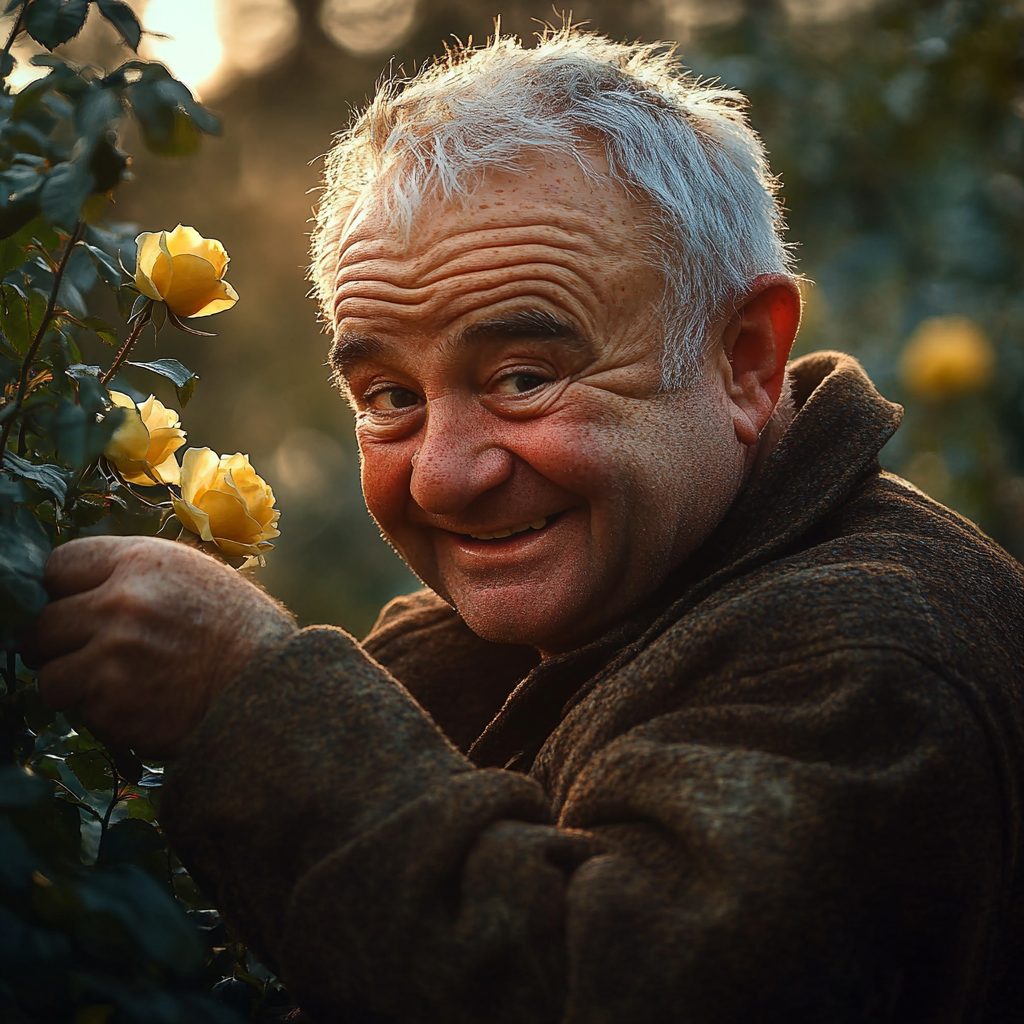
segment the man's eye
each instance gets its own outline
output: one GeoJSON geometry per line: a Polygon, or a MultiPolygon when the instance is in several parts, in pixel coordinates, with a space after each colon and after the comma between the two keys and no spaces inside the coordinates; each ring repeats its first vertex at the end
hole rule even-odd
{"type": "Polygon", "coordinates": [[[548,382],[548,378],[539,375],[526,373],[516,373],[503,378],[498,384],[496,389],[499,393],[508,394],[521,394],[535,389],[548,382]]]}
{"type": "Polygon", "coordinates": [[[372,393],[368,398],[368,403],[372,409],[388,411],[409,408],[420,403],[420,396],[408,389],[400,388],[389,388],[372,393]]]}

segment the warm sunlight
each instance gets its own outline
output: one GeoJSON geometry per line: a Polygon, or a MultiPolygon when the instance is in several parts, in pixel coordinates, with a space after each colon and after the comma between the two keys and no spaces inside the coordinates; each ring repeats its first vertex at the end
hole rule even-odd
{"type": "Polygon", "coordinates": [[[146,55],[167,65],[171,72],[198,94],[219,69],[224,56],[224,48],[217,28],[217,0],[150,0],[141,13],[150,32],[163,34],[166,38],[150,36],[144,40],[142,48],[146,55]]]}

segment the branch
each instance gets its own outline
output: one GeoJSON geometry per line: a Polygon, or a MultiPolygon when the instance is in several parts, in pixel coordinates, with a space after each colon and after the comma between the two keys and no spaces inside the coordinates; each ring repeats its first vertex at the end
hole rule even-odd
{"type": "Polygon", "coordinates": [[[5,423],[0,438],[0,468],[2,468],[12,427],[17,419],[24,400],[30,371],[44,337],[50,325],[56,306],[59,289],[72,252],[77,242],[85,230],[85,222],[79,221],[72,232],[55,274],[54,282],[45,312],[36,335],[22,364],[21,372],[14,410],[5,423]]]}

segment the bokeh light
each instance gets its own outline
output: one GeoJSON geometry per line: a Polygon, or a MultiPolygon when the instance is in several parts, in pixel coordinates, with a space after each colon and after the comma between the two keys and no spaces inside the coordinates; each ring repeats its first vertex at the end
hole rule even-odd
{"type": "Polygon", "coordinates": [[[402,40],[413,25],[416,5],[415,0],[324,0],[320,15],[321,24],[326,34],[341,47],[355,54],[373,54],[389,50],[402,40]]]}
{"type": "Polygon", "coordinates": [[[198,94],[202,92],[203,85],[214,77],[220,68],[224,55],[224,48],[218,31],[216,0],[151,0],[144,6],[138,6],[148,31],[155,33],[144,38],[142,49],[144,54],[165,64],[172,73],[198,94]]]}
{"type": "Polygon", "coordinates": [[[217,28],[224,48],[224,63],[229,69],[251,74],[261,72],[278,61],[291,51],[298,39],[299,17],[292,0],[218,0],[216,7],[217,28]]]}

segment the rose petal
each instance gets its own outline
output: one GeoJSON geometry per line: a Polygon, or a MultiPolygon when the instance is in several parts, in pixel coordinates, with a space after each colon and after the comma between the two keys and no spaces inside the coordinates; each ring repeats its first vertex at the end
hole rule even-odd
{"type": "Polygon", "coordinates": [[[172,497],[172,503],[175,515],[185,528],[196,534],[208,542],[213,541],[213,536],[210,530],[209,519],[205,512],[187,501],[172,497]]]}
{"type": "Polygon", "coordinates": [[[213,298],[196,312],[191,314],[192,318],[208,316],[230,308],[237,302],[239,297],[237,293],[227,281],[219,281],[220,295],[213,298]]]}
{"type": "Polygon", "coordinates": [[[170,310],[180,316],[190,316],[219,294],[221,290],[221,284],[212,264],[203,257],[191,254],[182,254],[174,257],[172,261],[172,275],[166,288],[162,288],[162,296],[170,310]]]}
{"type": "Polygon", "coordinates": [[[181,465],[181,498],[187,502],[194,503],[213,485],[217,477],[220,460],[210,448],[190,448],[184,454],[181,465]]]}
{"type": "Polygon", "coordinates": [[[205,238],[192,227],[179,225],[171,232],[167,233],[166,239],[168,249],[171,255],[191,254],[200,256],[208,260],[214,266],[217,278],[222,276],[229,262],[229,258],[223,246],[218,240],[205,238]]]}
{"type": "Polygon", "coordinates": [[[163,461],[155,464],[151,463],[151,471],[154,477],[162,484],[167,484],[178,485],[180,481],[180,468],[176,460],[173,449],[163,461]]]}
{"type": "Polygon", "coordinates": [[[256,557],[263,551],[271,550],[274,545],[266,541],[261,541],[250,544],[243,544],[224,538],[215,537],[214,541],[225,554],[239,556],[247,555],[256,557]]]}
{"type": "Polygon", "coordinates": [[[152,433],[155,429],[171,427],[175,428],[180,427],[180,419],[175,411],[166,407],[151,394],[139,408],[143,420],[152,433]]]}
{"type": "Polygon", "coordinates": [[[135,275],[135,283],[141,293],[152,299],[160,299],[161,295],[152,278],[157,261],[161,261],[169,267],[166,255],[162,252],[160,244],[160,233],[144,232],[137,236],[136,240],[137,248],[137,267],[135,275]]]}
{"type": "Polygon", "coordinates": [[[124,418],[115,431],[104,450],[104,455],[122,471],[122,466],[133,462],[144,463],[149,449],[150,434],[133,402],[130,407],[118,406],[124,409],[124,418]]]}
{"type": "Polygon", "coordinates": [[[234,495],[228,494],[218,490],[208,490],[201,500],[201,508],[209,515],[210,528],[215,538],[226,539],[248,544],[260,539],[262,531],[260,524],[249,515],[244,503],[234,495]]]}
{"type": "MultiPolygon", "coordinates": [[[[150,466],[155,467],[166,462],[168,458],[173,458],[174,453],[185,444],[184,432],[177,428],[160,428],[151,432],[146,459],[150,466]]],[[[174,483],[178,483],[179,475],[175,460],[174,483]]]]}

